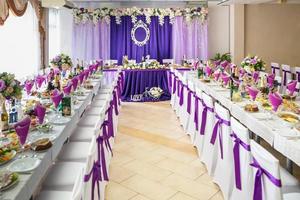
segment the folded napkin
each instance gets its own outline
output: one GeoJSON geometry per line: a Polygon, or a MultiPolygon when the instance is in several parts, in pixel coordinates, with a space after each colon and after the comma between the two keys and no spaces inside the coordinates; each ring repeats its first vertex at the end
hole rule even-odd
{"type": "Polygon", "coordinates": [[[79,78],[80,84],[84,83],[83,82],[83,81],[85,74],[83,70],[81,73],[80,71],[79,78]]]}
{"type": "Polygon", "coordinates": [[[259,92],[260,91],[256,88],[252,86],[247,86],[247,88],[248,92],[251,97],[252,100],[255,101],[256,97],[259,92]]]}
{"type": "Polygon", "coordinates": [[[63,97],[63,94],[62,93],[58,93],[58,94],[55,95],[54,93],[51,97],[51,98],[54,104],[55,108],[57,108],[63,97]]]}
{"type": "Polygon", "coordinates": [[[269,100],[272,106],[273,110],[274,111],[276,112],[278,108],[282,103],[283,101],[281,96],[277,93],[269,93],[268,98],[269,96],[269,100]]]}
{"type": "Polygon", "coordinates": [[[75,91],[77,89],[78,83],[78,77],[76,76],[77,77],[73,77],[71,81],[72,81],[73,90],[75,91]]]}
{"type": "Polygon", "coordinates": [[[28,95],[29,95],[34,84],[32,80],[26,80],[25,83],[25,89],[28,95]]]}
{"type": "Polygon", "coordinates": [[[258,71],[254,71],[252,75],[253,79],[255,83],[258,81],[259,76],[259,72],[258,71]]]}
{"type": "Polygon", "coordinates": [[[44,105],[38,104],[37,104],[35,108],[35,112],[37,117],[38,117],[39,124],[43,124],[45,115],[46,113],[46,107],[42,106],[44,105]]]}
{"type": "Polygon", "coordinates": [[[221,75],[221,77],[225,86],[227,85],[230,79],[230,76],[224,73],[221,75]]]}
{"type": "Polygon", "coordinates": [[[20,144],[23,145],[25,144],[29,130],[31,121],[30,118],[31,117],[27,117],[14,125],[15,129],[15,130],[19,138],[20,144]]]}
{"type": "Polygon", "coordinates": [[[63,91],[65,95],[69,95],[71,93],[72,85],[73,85],[72,82],[69,82],[70,83],[66,84],[68,85],[63,88],[63,91]]]}
{"type": "Polygon", "coordinates": [[[269,74],[267,77],[268,88],[269,87],[273,87],[275,76],[275,74],[269,74]]]}
{"type": "Polygon", "coordinates": [[[221,65],[224,69],[228,66],[229,62],[225,60],[226,61],[221,62],[221,65]]]}
{"type": "Polygon", "coordinates": [[[211,67],[207,66],[206,67],[205,69],[206,73],[207,76],[211,76],[212,72],[212,71],[211,67]]]}
{"type": "Polygon", "coordinates": [[[221,73],[219,71],[215,71],[213,74],[215,82],[216,81],[218,81],[221,73]]]}
{"type": "Polygon", "coordinates": [[[290,95],[292,96],[296,89],[297,83],[297,82],[298,81],[295,80],[291,81],[291,82],[287,84],[287,88],[289,92],[290,95]]]}
{"type": "Polygon", "coordinates": [[[42,75],[38,75],[35,80],[38,87],[39,89],[41,87],[43,83],[46,79],[46,77],[42,75]]]}

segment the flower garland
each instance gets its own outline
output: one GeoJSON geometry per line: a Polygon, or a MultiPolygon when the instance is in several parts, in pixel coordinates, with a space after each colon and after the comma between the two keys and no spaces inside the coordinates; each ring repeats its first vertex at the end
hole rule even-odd
{"type": "Polygon", "coordinates": [[[207,20],[208,14],[208,9],[204,7],[200,8],[201,7],[185,8],[140,8],[134,7],[130,8],[118,8],[114,9],[110,8],[98,8],[90,11],[85,8],[77,8],[73,9],[73,15],[75,24],[84,24],[89,21],[91,21],[96,25],[100,20],[104,20],[106,23],[110,23],[110,17],[114,16],[117,24],[121,24],[122,21],[121,16],[130,16],[132,23],[137,23],[137,16],[144,15],[146,19],[146,23],[149,24],[151,23],[151,16],[157,16],[159,20],[159,24],[162,25],[164,24],[164,20],[166,16],[169,16],[171,25],[173,24],[176,16],[183,16],[188,24],[190,22],[194,19],[199,18],[203,24],[207,20]]]}

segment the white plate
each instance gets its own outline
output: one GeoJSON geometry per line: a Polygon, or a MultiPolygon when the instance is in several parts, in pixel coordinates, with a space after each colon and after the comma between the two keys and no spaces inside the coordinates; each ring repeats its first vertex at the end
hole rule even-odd
{"type": "Polygon", "coordinates": [[[42,160],[36,159],[38,158],[34,158],[26,157],[28,158],[18,159],[16,160],[9,165],[8,169],[9,171],[23,173],[30,172],[37,168],[41,161],[42,160]]]}
{"type": "Polygon", "coordinates": [[[68,123],[69,121],[70,123],[71,118],[61,116],[60,118],[54,117],[51,122],[53,125],[63,125],[68,123]]]}

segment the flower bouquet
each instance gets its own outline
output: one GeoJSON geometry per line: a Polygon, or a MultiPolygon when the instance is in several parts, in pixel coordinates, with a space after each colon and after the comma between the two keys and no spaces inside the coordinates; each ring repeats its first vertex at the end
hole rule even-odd
{"type": "Polygon", "coordinates": [[[1,73],[0,74],[0,101],[4,99],[10,100],[8,99],[21,99],[22,97],[22,88],[19,81],[15,79],[15,76],[16,75],[5,72],[1,73]]]}
{"type": "Polygon", "coordinates": [[[241,63],[241,65],[246,71],[250,73],[250,72],[259,71],[264,71],[265,69],[265,63],[262,59],[257,56],[252,56],[248,55],[241,63]]]}
{"type": "Polygon", "coordinates": [[[50,61],[50,63],[54,66],[52,67],[57,67],[61,70],[67,71],[65,70],[67,70],[72,66],[72,62],[71,58],[67,55],[62,53],[62,54],[57,55],[57,56],[50,61]]]}
{"type": "Polygon", "coordinates": [[[222,63],[231,63],[231,54],[229,53],[221,54],[219,53],[218,52],[212,60],[216,66],[218,66],[222,63]]]}
{"type": "Polygon", "coordinates": [[[164,92],[163,91],[160,87],[152,87],[149,91],[149,95],[153,98],[155,99],[159,99],[164,92]]]}

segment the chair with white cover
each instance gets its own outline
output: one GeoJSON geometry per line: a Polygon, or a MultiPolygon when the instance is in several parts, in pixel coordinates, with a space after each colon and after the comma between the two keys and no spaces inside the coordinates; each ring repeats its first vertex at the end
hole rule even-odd
{"type": "Polygon", "coordinates": [[[292,80],[292,74],[291,67],[288,65],[283,64],[281,65],[282,67],[282,72],[283,84],[281,85],[285,86],[288,85],[286,84],[292,80]]]}
{"type": "Polygon", "coordinates": [[[295,78],[299,83],[300,81],[300,67],[294,67],[295,78]]]}
{"type": "Polygon", "coordinates": [[[170,76],[169,74],[170,78],[169,79],[171,87],[171,98],[170,103],[172,107],[173,109],[174,107],[175,100],[176,94],[175,96],[177,87],[176,78],[176,73],[175,75],[176,70],[174,68],[170,68],[170,76]]]}
{"type": "Polygon", "coordinates": [[[272,74],[275,74],[275,76],[280,76],[280,65],[277,63],[272,62],[271,65],[272,74]]]}
{"type": "Polygon", "coordinates": [[[203,145],[203,147],[200,146],[201,158],[201,159],[206,165],[209,175],[212,175],[213,170],[215,166],[215,164],[212,159],[216,157],[218,152],[214,151],[214,145],[211,144],[211,140],[212,134],[215,124],[214,103],[214,102],[213,98],[208,95],[204,93],[202,93],[202,100],[203,98],[202,104],[203,106],[201,123],[200,130],[200,141],[202,141],[203,145]]]}
{"type": "Polygon", "coordinates": [[[277,200],[286,199],[292,199],[297,195],[299,199],[299,184],[296,178],[291,175],[284,169],[280,165],[279,161],[271,154],[261,146],[253,140],[251,140],[251,147],[252,161],[251,166],[253,169],[253,192],[250,194],[253,194],[253,199],[277,200]],[[288,193],[295,193],[292,195],[288,193]],[[282,197],[286,196],[286,198],[282,197]]]}
{"type": "Polygon", "coordinates": [[[274,79],[278,84],[277,90],[281,93],[283,93],[285,89],[285,87],[283,87],[283,78],[280,76],[275,76],[275,79],[274,79]]]}
{"type": "Polygon", "coordinates": [[[176,69],[177,73],[176,73],[178,78],[177,87],[176,95],[177,99],[176,97],[175,100],[174,109],[177,116],[178,117],[179,117],[180,103],[180,98],[181,92],[183,88],[183,75],[179,72],[176,69]]]}
{"type": "MultiPolygon", "coordinates": [[[[231,138],[233,145],[232,151],[233,157],[232,164],[234,167],[229,169],[226,173],[231,173],[232,175],[233,182],[231,194],[230,199],[234,200],[235,199],[243,199],[248,200],[252,199],[251,193],[253,187],[252,168],[248,165],[251,163],[250,142],[249,130],[237,120],[231,116],[231,128],[232,132],[231,134],[231,138]]],[[[227,180],[231,182],[232,180],[227,180]]]]}
{"type": "Polygon", "coordinates": [[[188,123],[188,117],[189,113],[187,112],[188,98],[188,94],[189,90],[188,89],[187,78],[185,77],[183,77],[182,83],[182,87],[180,92],[179,103],[179,119],[184,131],[186,132],[188,123]]]}
{"type": "Polygon", "coordinates": [[[230,114],[228,110],[218,103],[215,103],[215,107],[216,123],[214,129],[219,129],[214,132],[217,135],[213,135],[214,138],[212,142],[214,141],[214,148],[217,149],[217,156],[212,158],[215,163],[215,168],[213,172],[213,179],[219,186],[222,192],[225,199],[229,199],[232,190],[233,184],[233,155],[232,151],[233,147],[231,137],[230,114]],[[224,173],[224,169],[227,169],[226,173],[224,173]]]}
{"type": "Polygon", "coordinates": [[[202,121],[203,107],[204,109],[203,103],[203,99],[202,94],[203,94],[202,90],[198,87],[195,87],[194,102],[194,114],[193,118],[194,126],[194,137],[192,138],[192,142],[197,149],[198,155],[200,159],[204,142],[204,135],[200,134],[200,132],[202,121]]]}
{"type": "Polygon", "coordinates": [[[170,65],[174,64],[174,59],[163,59],[162,62],[163,64],[167,64],[170,65]]]}

